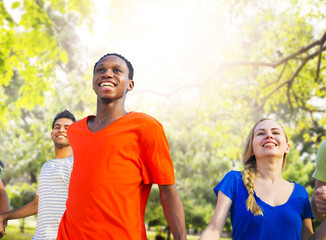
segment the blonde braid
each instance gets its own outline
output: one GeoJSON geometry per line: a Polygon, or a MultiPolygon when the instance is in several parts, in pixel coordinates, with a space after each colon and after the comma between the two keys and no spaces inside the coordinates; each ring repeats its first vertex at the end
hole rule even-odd
{"type": "Polygon", "coordinates": [[[255,163],[254,161],[250,161],[245,164],[245,168],[242,173],[242,179],[244,183],[245,187],[248,192],[249,195],[246,201],[246,205],[248,211],[249,209],[255,216],[260,215],[264,216],[263,215],[262,211],[256,202],[254,195],[254,181],[256,174],[256,168],[255,163]]]}

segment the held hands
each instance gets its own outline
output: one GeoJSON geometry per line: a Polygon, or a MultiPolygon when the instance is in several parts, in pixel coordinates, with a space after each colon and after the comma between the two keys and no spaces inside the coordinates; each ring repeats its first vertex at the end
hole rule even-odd
{"type": "Polygon", "coordinates": [[[7,221],[3,221],[5,220],[0,216],[0,239],[3,238],[4,235],[6,235],[5,229],[7,225],[7,221]]]}
{"type": "Polygon", "coordinates": [[[317,212],[320,214],[326,214],[326,187],[325,185],[316,189],[313,197],[317,212]]]}

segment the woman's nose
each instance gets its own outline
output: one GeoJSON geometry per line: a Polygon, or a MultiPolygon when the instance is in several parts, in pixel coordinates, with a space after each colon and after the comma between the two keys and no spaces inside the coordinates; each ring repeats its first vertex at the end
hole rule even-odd
{"type": "Polygon", "coordinates": [[[272,132],[268,131],[266,133],[266,138],[273,138],[273,136],[272,132]]]}

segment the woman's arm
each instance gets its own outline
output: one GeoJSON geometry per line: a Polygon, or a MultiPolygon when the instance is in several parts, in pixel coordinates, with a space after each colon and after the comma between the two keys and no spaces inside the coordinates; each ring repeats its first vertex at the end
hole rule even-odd
{"type": "Polygon", "coordinates": [[[312,220],[311,218],[307,218],[303,220],[302,225],[302,232],[301,236],[302,240],[306,240],[315,239],[313,238],[314,234],[313,233],[312,220]]]}
{"type": "Polygon", "coordinates": [[[214,213],[210,222],[208,226],[205,231],[201,234],[200,240],[208,240],[213,239],[211,240],[216,240],[220,239],[223,230],[232,202],[232,200],[220,191],[218,193],[217,204],[214,213]]]}

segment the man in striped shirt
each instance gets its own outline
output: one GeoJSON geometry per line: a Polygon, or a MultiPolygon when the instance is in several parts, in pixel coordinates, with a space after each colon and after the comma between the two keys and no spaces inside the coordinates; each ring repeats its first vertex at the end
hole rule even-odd
{"type": "Polygon", "coordinates": [[[66,134],[68,126],[76,121],[74,115],[66,110],[55,116],[52,126],[51,138],[54,143],[55,151],[55,159],[46,162],[42,167],[40,174],[38,187],[35,198],[33,201],[17,209],[4,213],[0,215],[0,234],[5,235],[4,223],[6,220],[24,218],[38,213],[36,228],[32,240],[55,240],[57,236],[58,226],[65,210],[71,171],[73,166],[73,161],[72,150],[66,134]]]}

